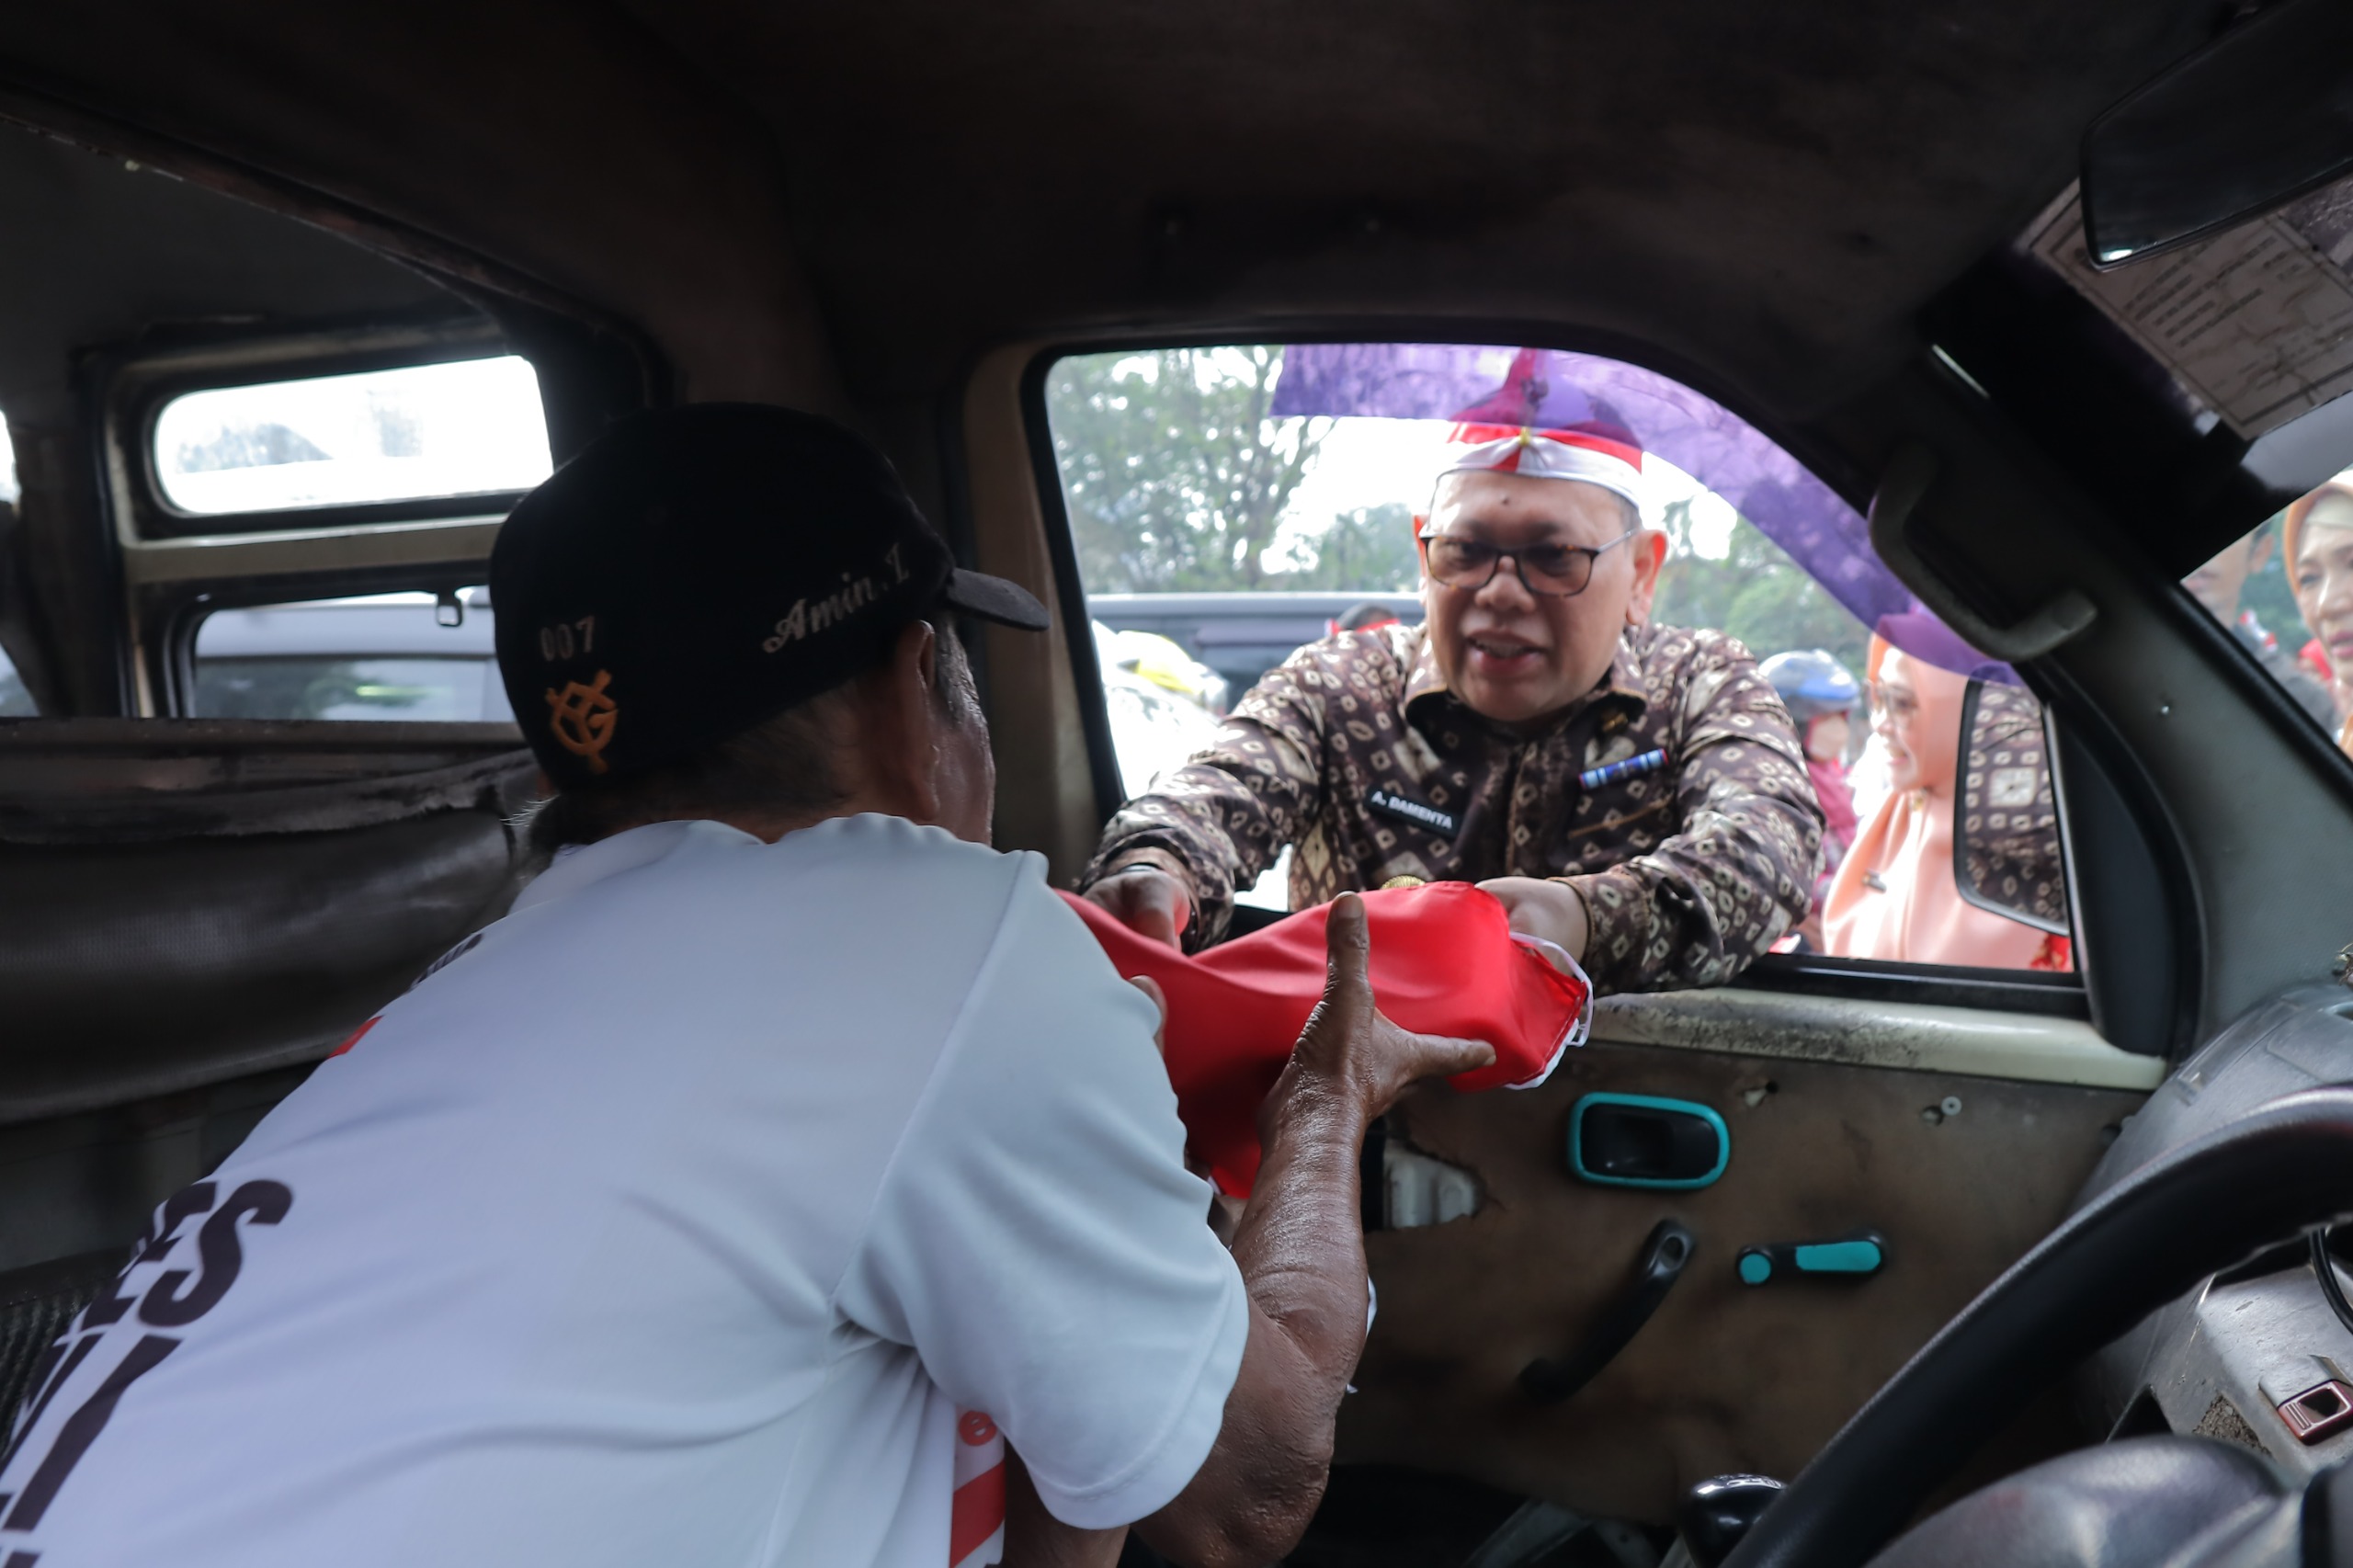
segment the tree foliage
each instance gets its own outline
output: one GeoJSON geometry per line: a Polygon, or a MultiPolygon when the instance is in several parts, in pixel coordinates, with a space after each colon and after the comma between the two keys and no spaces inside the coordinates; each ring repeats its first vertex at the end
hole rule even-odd
{"type": "MultiPolygon", "coordinates": [[[[1057,363],[1047,381],[1047,407],[1085,585],[1092,592],[1313,589],[1370,591],[1412,589],[1419,575],[1408,506],[1399,504],[1356,509],[1309,531],[1284,515],[1330,427],[1330,420],[1267,417],[1282,360],[1279,347],[1176,349],[1071,357],[1057,363]]],[[[1716,560],[1695,551],[1690,502],[1670,504],[1662,521],[1673,542],[1653,614],[1665,623],[1721,628],[1739,638],[1760,658],[1790,648],[1824,647],[1862,675],[1869,632],[1762,533],[1744,520],[1733,525],[1727,554],[1716,560]]]]}
{"type": "Polygon", "coordinates": [[[1256,347],[1075,356],[1058,362],[1049,376],[1046,402],[1084,582],[1094,592],[1307,589],[1387,589],[1411,585],[1417,574],[1406,508],[1383,506],[1344,514],[1313,533],[1285,532],[1285,514],[1330,425],[1330,420],[1267,417],[1282,359],[1279,347],[1256,347]]]}
{"type": "Polygon", "coordinates": [[[1411,591],[1418,585],[1421,568],[1415,542],[1412,507],[1400,502],[1339,513],[1321,533],[1290,542],[1299,564],[1266,583],[1274,587],[1348,591],[1411,591]]]}
{"type": "Polygon", "coordinates": [[[1690,502],[1670,503],[1662,522],[1672,544],[1654,603],[1653,619],[1667,624],[1721,629],[1738,639],[1760,660],[1791,649],[1823,648],[1834,654],[1860,680],[1864,676],[1870,633],[1858,620],[1763,533],[1743,518],[1731,528],[1728,550],[1721,560],[1699,555],[1693,547],[1690,502]]]}

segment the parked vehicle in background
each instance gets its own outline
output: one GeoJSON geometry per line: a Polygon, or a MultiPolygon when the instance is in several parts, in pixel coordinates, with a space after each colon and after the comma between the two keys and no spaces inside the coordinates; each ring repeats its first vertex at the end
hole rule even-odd
{"type": "Polygon", "coordinates": [[[207,617],[196,636],[194,715],[204,718],[511,722],[514,716],[496,672],[493,645],[494,623],[485,591],[475,587],[445,602],[429,594],[405,593],[222,610],[207,617]]]}
{"type": "Polygon", "coordinates": [[[1226,679],[1236,700],[1262,676],[1301,646],[1331,633],[1339,619],[1362,606],[1378,605],[1398,619],[1417,625],[1424,616],[1419,595],[1408,592],[1275,591],[1258,592],[1097,593],[1088,596],[1089,613],[1100,623],[1118,630],[1156,633],[1168,639],[1226,679]]]}
{"type": "MultiPolygon", "coordinates": [[[[446,597],[414,592],[216,610],[203,621],[195,638],[193,717],[222,719],[510,722],[514,717],[494,664],[493,611],[484,590],[475,587],[446,597]]],[[[1324,635],[1328,620],[1364,601],[1346,595],[1285,595],[1278,604],[1246,595],[1114,596],[1097,603],[1096,641],[1114,745],[1125,792],[1137,795],[1210,742],[1232,699],[1299,645],[1324,635]],[[1193,656],[1207,648],[1224,662],[1220,669],[1193,656]]],[[[1247,893],[1247,901],[1269,908],[1285,907],[1280,867],[1247,893]]],[[[1388,595],[1389,608],[1418,618],[1417,599],[1388,595]]]]}
{"type": "MultiPolygon", "coordinates": [[[[492,610],[485,590],[472,587],[449,597],[406,593],[222,609],[206,617],[196,636],[194,716],[209,718],[511,722],[514,716],[494,670],[492,610]]],[[[1297,648],[1328,634],[1336,619],[1370,602],[1411,623],[1422,616],[1416,595],[1255,594],[1099,595],[1089,602],[1123,780],[1131,795],[1206,743],[1232,702],[1297,648]]]]}
{"type": "Polygon", "coordinates": [[[1131,797],[1146,791],[1159,776],[1177,767],[1215,735],[1219,720],[1227,710],[1230,687],[1225,678],[1191,657],[1184,647],[1154,631],[1116,629],[1097,619],[1092,627],[1111,731],[1124,790],[1131,797]]]}

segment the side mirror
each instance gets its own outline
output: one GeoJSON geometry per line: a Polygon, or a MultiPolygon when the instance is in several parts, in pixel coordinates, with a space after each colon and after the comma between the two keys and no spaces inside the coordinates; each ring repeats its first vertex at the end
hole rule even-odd
{"type": "Polygon", "coordinates": [[[2279,0],[2173,65],[2108,109],[2087,129],[2081,150],[2082,208],[2089,256],[2102,268],[2171,249],[2260,214],[2353,172],[2353,8],[2339,0],[2279,0]]]}
{"type": "Polygon", "coordinates": [[[2071,930],[2063,860],[2042,707],[2030,694],[2017,687],[1972,679],[1963,697],[1953,839],[1955,883],[1962,898],[1980,907],[2049,933],[2065,937],[2071,930]]]}

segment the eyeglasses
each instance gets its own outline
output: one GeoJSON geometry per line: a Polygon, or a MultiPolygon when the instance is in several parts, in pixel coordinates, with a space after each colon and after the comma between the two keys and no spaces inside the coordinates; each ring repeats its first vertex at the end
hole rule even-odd
{"type": "Polygon", "coordinates": [[[1890,686],[1875,681],[1870,684],[1870,694],[1873,709],[1893,718],[1908,719],[1915,715],[1919,708],[1916,694],[1909,687],[1890,686]]]}
{"type": "Polygon", "coordinates": [[[1426,572],[1432,581],[1449,588],[1471,592],[1482,590],[1493,580],[1506,557],[1510,559],[1521,585],[1533,596],[1566,597],[1579,595],[1589,585],[1597,558],[1643,531],[1637,527],[1599,547],[1583,547],[1540,542],[1508,550],[1480,540],[1441,534],[1422,536],[1418,541],[1426,572]]]}

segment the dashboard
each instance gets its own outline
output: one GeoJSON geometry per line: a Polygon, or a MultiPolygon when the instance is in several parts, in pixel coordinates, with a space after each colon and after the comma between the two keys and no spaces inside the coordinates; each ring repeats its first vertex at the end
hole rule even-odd
{"type": "MultiPolygon", "coordinates": [[[[2242,1445],[2305,1479],[2353,1454],[2353,1332],[2324,1293],[2307,1242],[2271,1244],[2161,1309],[2091,1358],[2079,1391],[2097,1426],[2117,1438],[2169,1433],[2202,1436],[2242,1445]]],[[[2077,1201],[2086,1205],[2147,1162],[2284,1095],[2323,1085],[2353,1082],[2353,993],[2340,986],[2310,986],[2289,992],[2245,1016],[2189,1058],[2125,1125],[2077,1201]]],[[[2331,1257],[2343,1289],[2353,1285],[2353,1247],[2331,1257]]]]}

